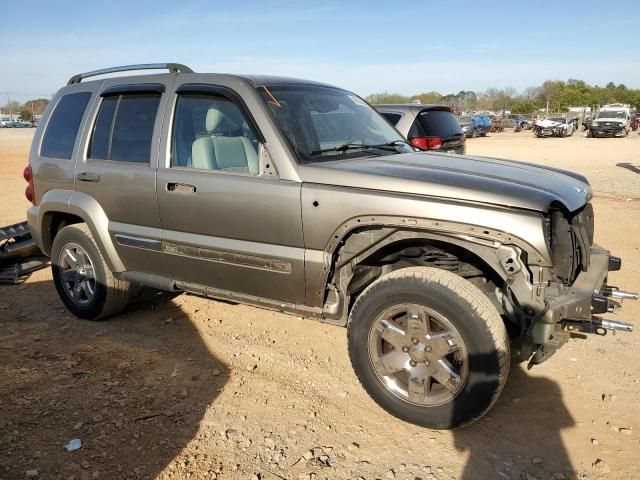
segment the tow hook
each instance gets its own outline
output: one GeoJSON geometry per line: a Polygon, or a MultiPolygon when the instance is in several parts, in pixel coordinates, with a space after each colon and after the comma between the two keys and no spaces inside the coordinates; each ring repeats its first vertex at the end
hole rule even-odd
{"type": "Polygon", "coordinates": [[[605,336],[609,330],[615,333],[617,331],[633,332],[635,326],[628,322],[606,319],[594,316],[590,321],[564,320],[564,326],[567,331],[572,332],[590,333],[605,336]]]}
{"type": "Polygon", "coordinates": [[[621,299],[627,299],[638,300],[639,294],[635,292],[631,292],[620,290],[616,287],[610,286],[602,288],[601,293],[606,296],[621,299]]]}
{"type": "Polygon", "coordinates": [[[633,332],[634,328],[633,324],[627,322],[614,320],[604,319],[595,316],[592,320],[592,324],[596,325],[597,327],[606,329],[607,330],[617,331],[618,330],[629,332],[633,332]]]}

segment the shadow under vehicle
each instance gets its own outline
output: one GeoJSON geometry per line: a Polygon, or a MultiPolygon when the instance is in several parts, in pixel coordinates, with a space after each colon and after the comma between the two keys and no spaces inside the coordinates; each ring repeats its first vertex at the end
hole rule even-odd
{"type": "Polygon", "coordinates": [[[409,123],[443,128],[443,117],[460,144],[449,147],[447,137],[411,137],[412,145],[372,107],[354,93],[320,83],[282,77],[199,74],[180,64],[154,64],[112,68],[76,75],[50,102],[36,132],[25,177],[28,182],[26,196],[33,204],[27,215],[34,243],[51,260],[53,279],[62,303],[77,317],[94,320],[110,317],[123,310],[137,285],[175,292],[186,292],[268,308],[346,326],[350,360],[363,387],[387,411],[404,420],[433,428],[455,428],[474,422],[492,407],[506,383],[512,355],[532,366],[547,360],[575,332],[632,331],[632,324],[598,316],[618,309],[621,298],[638,298],[607,283],[608,272],[621,268],[621,260],[594,243],[592,192],[586,178],[576,173],[520,162],[443,153],[464,144],[464,137],[451,111],[417,105],[378,107],[384,112],[402,108],[409,123]],[[169,74],[137,75],[85,81],[102,75],[143,69],[169,69],[169,74]],[[440,143],[440,151],[423,151],[414,138],[440,143]]]}

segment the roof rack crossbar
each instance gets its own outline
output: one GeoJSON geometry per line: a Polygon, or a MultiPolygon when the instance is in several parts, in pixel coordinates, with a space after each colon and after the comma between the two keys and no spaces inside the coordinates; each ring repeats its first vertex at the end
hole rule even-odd
{"type": "Polygon", "coordinates": [[[112,67],[78,74],[70,78],[68,85],[80,83],[83,80],[90,77],[120,72],[140,70],[152,70],[167,69],[171,73],[193,73],[192,69],[182,64],[176,63],[155,63],[151,64],[138,64],[112,67]]]}

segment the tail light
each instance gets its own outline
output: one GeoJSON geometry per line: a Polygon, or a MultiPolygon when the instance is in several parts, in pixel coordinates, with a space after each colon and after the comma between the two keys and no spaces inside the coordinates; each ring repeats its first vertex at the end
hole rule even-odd
{"type": "Polygon", "coordinates": [[[419,148],[427,150],[433,150],[441,148],[442,144],[442,138],[433,136],[431,137],[415,137],[410,140],[411,144],[419,148]]]}
{"type": "Polygon", "coordinates": [[[25,190],[25,196],[31,203],[35,205],[35,191],[33,177],[33,172],[31,166],[27,165],[23,172],[23,177],[28,183],[28,184],[25,190]]]}

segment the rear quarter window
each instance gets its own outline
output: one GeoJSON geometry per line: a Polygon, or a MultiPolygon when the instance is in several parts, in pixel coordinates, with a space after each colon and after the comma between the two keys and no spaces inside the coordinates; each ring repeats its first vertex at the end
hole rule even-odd
{"type": "Polygon", "coordinates": [[[91,97],[91,92],[80,92],[64,95],[57,104],[49,120],[44,134],[40,152],[41,156],[64,159],[70,159],[72,155],[75,142],[82,119],[88,103],[91,97]]]}
{"type": "Polygon", "coordinates": [[[418,121],[426,136],[436,136],[445,139],[462,134],[461,128],[455,116],[450,111],[432,110],[425,111],[422,111],[418,116],[418,121]]]}
{"type": "Polygon", "coordinates": [[[396,126],[402,117],[402,115],[401,114],[393,113],[381,112],[382,115],[391,125],[396,126]]]}

